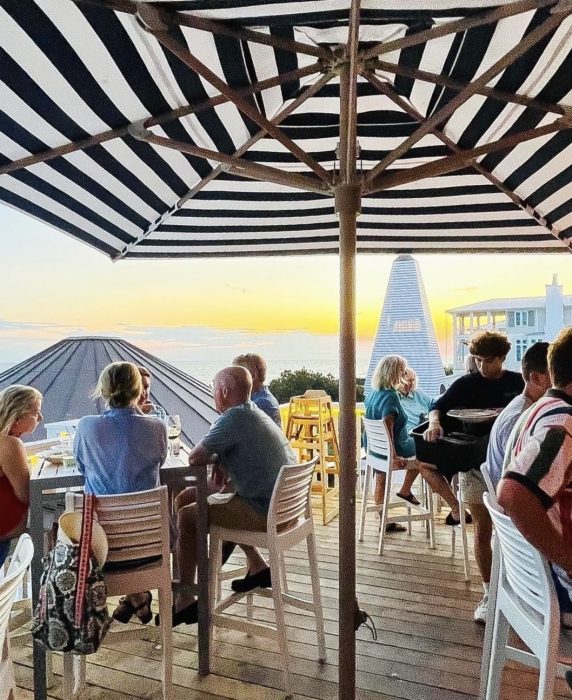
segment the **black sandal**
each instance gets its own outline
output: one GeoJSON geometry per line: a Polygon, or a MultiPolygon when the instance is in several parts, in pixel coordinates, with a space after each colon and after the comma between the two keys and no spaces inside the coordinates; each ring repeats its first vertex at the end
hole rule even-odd
{"type": "Polygon", "coordinates": [[[137,606],[133,606],[131,602],[125,597],[121,598],[118,605],[112,614],[113,619],[124,624],[128,623],[134,615],[137,616],[142,623],[146,624],[151,621],[152,617],[151,605],[152,599],[152,594],[147,591],[147,599],[142,603],[137,606]]]}
{"type": "Polygon", "coordinates": [[[413,505],[420,505],[420,501],[411,493],[405,495],[398,493],[396,493],[396,497],[397,496],[401,499],[413,505]]]}

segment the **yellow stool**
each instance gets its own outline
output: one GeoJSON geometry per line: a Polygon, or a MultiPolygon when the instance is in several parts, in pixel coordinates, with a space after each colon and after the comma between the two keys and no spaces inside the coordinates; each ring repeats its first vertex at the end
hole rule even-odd
{"type": "Polygon", "coordinates": [[[290,399],[286,429],[286,434],[292,447],[298,450],[300,462],[306,462],[318,455],[319,459],[315,469],[312,487],[312,501],[315,508],[321,511],[322,525],[326,524],[339,514],[339,450],[332,410],[332,399],[322,390],[307,390],[303,396],[295,396],[290,399]]]}

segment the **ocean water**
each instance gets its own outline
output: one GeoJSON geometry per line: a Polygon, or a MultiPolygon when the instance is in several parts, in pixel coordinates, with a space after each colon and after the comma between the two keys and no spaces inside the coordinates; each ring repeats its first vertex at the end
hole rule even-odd
{"type": "MultiPolygon", "coordinates": [[[[326,374],[332,374],[335,378],[339,377],[339,363],[337,354],[327,355],[307,355],[301,354],[283,358],[268,358],[268,371],[267,382],[279,376],[284,370],[296,370],[304,367],[309,370],[316,371],[326,374]]],[[[219,360],[199,358],[191,360],[178,360],[166,358],[161,358],[194,377],[208,384],[210,383],[215,375],[227,362],[219,360]]],[[[358,350],[357,361],[357,377],[365,377],[369,360],[369,354],[358,350]]],[[[11,362],[0,362],[0,374],[17,363],[11,362]]]]}

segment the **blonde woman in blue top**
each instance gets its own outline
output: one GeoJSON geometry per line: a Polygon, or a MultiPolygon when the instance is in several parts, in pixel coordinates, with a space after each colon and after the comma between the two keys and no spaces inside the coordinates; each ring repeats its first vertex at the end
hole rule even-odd
{"type": "MultiPolygon", "coordinates": [[[[407,363],[403,357],[396,355],[389,355],[382,358],[376,367],[372,380],[372,390],[365,399],[366,418],[385,421],[392,436],[395,453],[394,462],[394,469],[407,469],[401,490],[396,495],[411,503],[419,503],[411,492],[411,485],[419,473],[428,483],[434,492],[440,495],[450,507],[454,518],[459,519],[459,504],[446,479],[436,470],[435,466],[420,461],[415,458],[415,446],[413,438],[408,434],[407,417],[399,397],[398,388],[402,385],[407,368],[407,363]]],[[[376,471],[374,498],[376,505],[383,505],[386,473],[376,471]]],[[[395,531],[406,528],[401,527],[389,528],[395,531]]]]}
{"type": "MultiPolygon", "coordinates": [[[[137,366],[128,362],[115,362],[106,366],[101,373],[94,396],[105,399],[109,408],[100,415],[85,416],[79,420],[74,441],[74,452],[80,473],[85,474],[85,491],[97,495],[116,495],[153,489],[159,486],[159,470],[167,455],[167,436],[165,423],[156,417],[144,415],[137,404],[143,390],[141,375],[137,366]]],[[[144,624],[151,620],[151,593],[147,591],[123,597],[112,616],[120,622],[127,622],[135,614],[144,624]]]]}

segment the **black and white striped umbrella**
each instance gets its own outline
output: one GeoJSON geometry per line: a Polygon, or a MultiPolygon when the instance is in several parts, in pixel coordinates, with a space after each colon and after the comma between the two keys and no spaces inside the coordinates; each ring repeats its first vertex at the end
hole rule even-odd
{"type": "Polygon", "coordinates": [[[81,240],[114,259],[182,256],[261,255],[340,252],[340,428],[342,465],[340,483],[340,698],[355,697],[354,593],[355,589],[355,252],[568,251],[572,237],[572,5],[570,0],[277,0],[75,0],[0,0],[0,200],[81,240]]]}
{"type": "MultiPolygon", "coordinates": [[[[167,13],[185,15],[192,26],[173,24],[169,36],[244,98],[250,109],[279,125],[280,131],[324,170],[319,178],[288,146],[267,135],[255,141],[239,160],[302,176],[297,186],[244,178],[236,167],[135,138],[128,127],[151,117],[151,134],[230,157],[262,129],[213,86],[143,28],[134,11],[142,4],[125,0],[105,0],[74,4],[67,0],[0,0],[0,68],[3,84],[0,127],[0,200],[80,239],[113,258],[337,252],[338,230],[331,185],[339,139],[339,47],[347,42],[349,1],[247,2],[188,1],[162,3],[167,13]],[[228,35],[219,24],[229,20],[252,33],[228,35]],[[270,88],[248,95],[249,85],[270,80],[270,88]],[[290,113],[292,102],[321,86],[290,113]],[[290,80],[272,85],[273,76],[292,73],[290,80]]],[[[508,61],[476,92],[389,165],[386,180],[376,192],[364,193],[358,227],[358,251],[540,250],[555,251],[569,247],[572,230],[572,132],[569,126],[572,82],[572,21],[566,8],[553,1],[504,3],[503,13],[479,1],[479,13],[516,14],[476,24],[473,3],[440,1],[395,3],[372,0],[362,2],[359,48],[365,57],[357,86],[359,169],[364,175],[476,79],[536,31],[540,35],[527,52],[508,61]],[[458,148],[464,151],[539,128],[538,137],[480,157],[459,170],[433,174],[430,168],[458,148]],[[452,22],[467,24],[461,32],[442,32],[452,22]],[[412,170],[414,180],[403,181],[404,171],[412,170]]]]}

